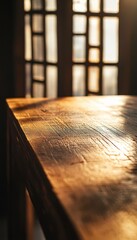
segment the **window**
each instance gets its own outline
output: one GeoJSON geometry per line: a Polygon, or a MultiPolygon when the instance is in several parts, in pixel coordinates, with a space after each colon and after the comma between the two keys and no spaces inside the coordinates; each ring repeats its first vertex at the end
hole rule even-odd
{"type": "Polygon", "coordinates": [[[25,25],[25,58],[26,80],[26,96],[29,97],[31,96],[36,97],[46,96],[49,97],[57,97],[57,71],[58,67],[57,44],[57,9],[56,0],[45,1],[41,0],[34,0],[32,1],[28,0],[24,1],[25,25]]]}
{"type": "Polygon", "coordinates": [[[61,1],[53,0],[24,0],[25,35],[25,51],[26,85],[26,96],[42,97],[40,96],[54,97],[64,95],[72,95],[109,94],[118,94],[118,80],[119,54],[119,0],[71,0],[61,1]]]}

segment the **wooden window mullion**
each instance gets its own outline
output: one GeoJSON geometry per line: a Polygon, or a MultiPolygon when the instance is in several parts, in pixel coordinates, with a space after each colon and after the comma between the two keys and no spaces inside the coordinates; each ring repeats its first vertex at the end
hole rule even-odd
{"type": "Polygon", "coordinates": [[[57,0],[57,26],[58,46],[58,96],[71,96],[72,94],[72,0],[66,0],[64,5],[64,0],[57,0]]]}
{"type": "MultiPolygon", "coordinates": [[[[31,58],[33,61],[34,57],[34,50],[33,47],[34,49],[33,42],[33,28],[32,30],[33,26],[32,13],[32,4],[33,0],[30,0],[31,4],[31,9],[30,20],[31,34],[31,58]]],[[[30,64],[30,72],[31,86],[31,95],[33,98],[33,64],[30,64]]]]}
{"type": "Polygon", "coordinates": [[[102,85],[103,69],[103,0],[101,0],[100,5],[100,44],[99,48],[100,50],[100,57],[99,70],[100,74],[99,75],[99,94],[102,95],[102,85]]]}
{"type": "MultiPolygon", "coordinates": [[[[87,96],[89,92],[88,87],[88,75],[89,63],[88,59],[89,51],[89,17],[87,13],[86,18],[87,22],[86,23],[86,67],[85,82],[85,90],[87,96]]],[[[89,12],[89,0],[87,0],[87,12],[89,12]]]]}
{"type": "MultiPolygon", "coordinates": [[[[43,46],[44,50],[43,48],[44,54],[44,62],[46,62],[46,38],[45,40],[46,36],[46,28],[45,19],[45,15],[44,12],[42,16],[43,18],[43,46]]],[[[44,77],[44,87],[43,92],[44,98],[47,94],[47,76],[46,71],[47,67],[46,69],[46,64],[44,64],[44,69],[43,67],[44,71],[44,75],[43,73],[44,77]]],[[[43,0],[43,13],[45,9],[45,0],[43,0]]]]}

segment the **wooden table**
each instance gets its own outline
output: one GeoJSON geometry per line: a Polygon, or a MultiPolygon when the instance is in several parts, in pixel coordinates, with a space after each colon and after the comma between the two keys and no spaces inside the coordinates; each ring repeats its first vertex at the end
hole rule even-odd
{"type": "Polygon", "coordinates": [[[7,104],[8,126],[9,178],[10,220],[10,239],[25,239],[25,188],[27,188],[44,232],[48,239],[71,240],[76,239],[89,240],[137,240],[137,97],[123,96],[98,96],[96,97],[75,97],[61,98],[56,100],[40,99],[8,99],[7,104]]]}

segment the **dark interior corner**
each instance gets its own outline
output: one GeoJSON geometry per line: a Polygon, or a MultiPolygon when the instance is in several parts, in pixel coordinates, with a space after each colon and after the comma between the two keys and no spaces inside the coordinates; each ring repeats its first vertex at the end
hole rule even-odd
{"type": "Polygon", "coordinates": [[[1,145],[0,152],[0,207],[1,213],[5,211],[6,211],[6,188],[7,190],[6,183],[6,117],[5,102],[5,98],[12,96],[14,96],[13,83],[13,63],[12,54],[13,32],[13,16],[12,5],[12,1],[9,1],[8,4],[5,2],[2,3],[0,9],[0,23],[1,21],[0,33],[1,37],[0,38],[0,117],[0,147],[1,145]]]}
{"type": "MultiPolygon", "coordinates": [[[[16,1],[12,0],[7,2],[3,1],[0,8],[0,21],[1,25],[0,30],[0,147],[0,204],[0,213],[3,214],[7,211],[7,179],[6,172],[7,174],[6,155],[6,106],[5,99],[17,96],[23,96],[24,86],[19,87],[20,81],[15,81],[17,73],[22,76],[20,79],[24,78],[23,67],[23,54],[20,58],[20,52],[23,51],[22,43],[19,41],[21,37],[23,43],[23,36],[21,32],[23,33],[23,28],[18,27],[18,18],[23,19],[23,15],[19,11],[19,5],[24,3],[21,1],[16,1]],[[17,87],[18,89],[22,88],[22,90],[17,91],[17,87]],[[21,72],[22,70],[22,74],[20,74],[21,72]]],[[[20,19],[20,25],[22,22],[20,19]]]]}

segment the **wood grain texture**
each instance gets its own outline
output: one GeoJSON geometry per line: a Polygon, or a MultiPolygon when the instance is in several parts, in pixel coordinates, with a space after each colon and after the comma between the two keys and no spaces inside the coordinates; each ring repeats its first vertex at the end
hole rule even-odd
{"type": "Polygon", "coordinates": [[[56,231],[57,239],[108,240],[118,239],[123,240],[130,239],[134,240],[137,236],[137,167],[137,97],[123,96],[111,96],[105,97],[101,96],[99,97],[74,97],[60,98],[55,100],[41,99],[7,99],[9,118],[18,133],[22,154],[24,155],[25,183],[39,216],[43,229],[45,229],[44,221],[50,221],[50,226],[49,233],[56,231]],[[53,229],[52,230],[52,226],[57,226],[53,229]]]}

